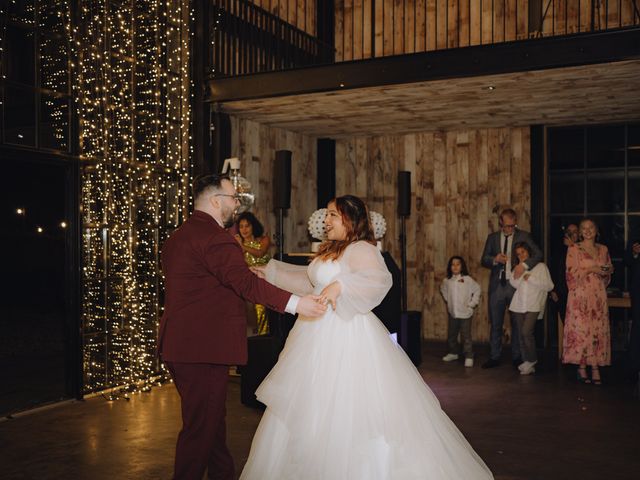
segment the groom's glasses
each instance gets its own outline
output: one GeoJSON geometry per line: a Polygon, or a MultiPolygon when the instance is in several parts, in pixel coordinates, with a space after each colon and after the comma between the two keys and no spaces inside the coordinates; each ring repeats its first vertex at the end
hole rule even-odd
{"type": "Polygon", "coordinates": [[[236,200],[240,200],[240,195],[238,194],[215,194],[215,196],[231,197],[232,198],[236,200]]]}

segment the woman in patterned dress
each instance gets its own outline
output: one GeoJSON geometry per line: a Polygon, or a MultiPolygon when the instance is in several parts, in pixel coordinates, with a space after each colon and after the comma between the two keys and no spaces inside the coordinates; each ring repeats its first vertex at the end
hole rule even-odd
{"type": "MultiPolygon", "coordinates": [[[[239,234],[235,235],[236,239],[242,248],[245,260],[249,267],[260,266],[266,265],[271,258],[268,252],[270,245],[270,241],[268,236],[264,235],[264,228],[257,218],[250,212],[244,212],[238,216],[236,222],[239,234]]],[[[257,321],[257,335],[264,335],[269,333],[268,323],[266,309],[263,305],[257,304],[255,306],[257,321]]]]}
{"type": "Polygon", "coordinates": [[[597,227],[591,219],[583,219],[579,225],[581,241],[569,247],[566,260],[566,278],[569,291],[568,295],[563,345],[563,363],[577,364],[579,380],[586,383],[602,384],[599,367],[610,365],[611,361],[610,332],[608,305],[606,288],[611,279],[612,267],[610,257],[606,246],[596,243],[597,227]],[[591,366],[591,379],[587,373],[587,366],[591,366]]]}

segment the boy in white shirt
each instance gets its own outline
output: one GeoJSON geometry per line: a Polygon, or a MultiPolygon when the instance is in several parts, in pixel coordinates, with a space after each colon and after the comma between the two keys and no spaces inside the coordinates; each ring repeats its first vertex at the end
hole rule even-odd
{"type": "Polygon", "coordinates": [[[447,277],[443,281],[440,288],[441,293],[447,305],[448,313],[448,339],[449,353],[443,357],[443,361],[450,362],[459,359],[459,351],[458,336],[460,333],[465,359],[464,367],[473,367],[474,362],[471,332],[471,322],[475,307],[479,304],[481,293],[480,285],[469,275],[466,263],[462,257],[454,256],[449,259],[447,267],[447,277]]]}

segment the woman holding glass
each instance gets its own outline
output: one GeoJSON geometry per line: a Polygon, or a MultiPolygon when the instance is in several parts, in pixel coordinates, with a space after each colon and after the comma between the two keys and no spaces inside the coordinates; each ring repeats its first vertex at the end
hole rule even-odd
{"type": "Polygon", "coordinates": [[[596,242],[597,227],[591,219],[583,219],[579,226],[581,241],[568,248],[566,262],[566,275],[568,295],[563,344],[563,363],[578,364],[578,379],[584,383],[602,384],[599,367],[610,365],[611,360],[610,330],[608,304],[606,289],[611,279],[612,265],[607,247],[596,242]],[[588,375],[587,366],[591,366],[591,379],[588,375]]]}

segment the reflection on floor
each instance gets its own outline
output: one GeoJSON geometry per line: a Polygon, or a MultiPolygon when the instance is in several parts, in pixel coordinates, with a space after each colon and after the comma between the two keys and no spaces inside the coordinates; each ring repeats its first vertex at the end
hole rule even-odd
{"type": "MultiPolygon", "coordinates": [[[[632,384],[619,381],[601,387],[577,384],[572,369],[557,369],[554,362],[547,362],[550,367],[533,376],[523,377],[508,363],[491,370],[479,369],[480,358],[474,368],[465,368],[458,361],[446,364],[439,359],[445,353],[443,345],[427,345],[420,371],[440,400],[443,407],[500,480],[602,479],[617,480],[636,478],[640,468],[640,427],[640,401],[632,397],[632,384]]],[[[0,422],[0,476],[4,479],[171,479],[174,443],[180,426],[179,398],[173,386],[167,385],[130,399],[111,402],[98,398],[52,407],[0,422]]],[[[238,377],[231,377],[227,407],[229,443],[239,471],[246,460],[252,436],[262,412],[240,405],[240,383],[238,377]]]]}

